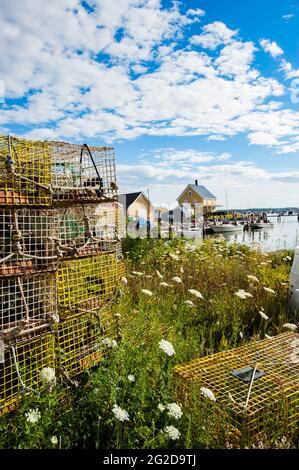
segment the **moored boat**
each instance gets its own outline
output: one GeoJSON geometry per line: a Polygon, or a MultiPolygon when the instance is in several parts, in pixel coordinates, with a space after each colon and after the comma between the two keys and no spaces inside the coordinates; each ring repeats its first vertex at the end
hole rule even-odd
{"type": "Polygon", "coordinates": [[[244,226],[240,225],[228,224],[219,224],[221,225],[216,225],[211,227],[214,233],[226,233],[231,232],[242,231],[244,230],[244,226]]]}
{"type": "Polygon", "coordinates": [[[274,227],[274,223],[270,222],[255,222],[257,223],[253,223],[251,227],[254,230],[261,229],[272,228],[274,227]]]}

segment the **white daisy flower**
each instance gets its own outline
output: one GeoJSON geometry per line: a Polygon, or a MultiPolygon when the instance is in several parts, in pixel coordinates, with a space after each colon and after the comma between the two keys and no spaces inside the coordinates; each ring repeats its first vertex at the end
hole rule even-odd
{"type": "Polygon", "coordinates": [[[159,342],[159,347],[164,351],[166,355],[171,356],[175,355],[175,351],[173,345],[169,342],[163,339],[159,342]]]}
{"type": "Polygon", "coordinates": [[[31,409],[25,414],[27,422],[34,424],[38,422],[40,420],[41,416],[41,415],[40,411],[36,408],[37,409],[31,409]]]}
{"type": "Polygon", "coordinates": [[[209,389],[205,387],[201,387],[200,389],[201,393],[201,395],[215,402],[216,400],[216,398],[213,392],[209,389]]]}
{"type": "Polygon", "coordinates": [[[134,375],[130,374],[128,376],[128,381],[131,382],[135,382],[135,380],[136,380],[134,375]]]}
{"type": "Polygon", "coordinates": [[[171,404],[166,405],[166,407],[168,411],[168,415],[176,419],[180,419],[181,418],[183,414],[181,408],[178,404],[174,403],[169,403],[171,404]]]}
{"type": "Polygon", "coordinates": [[[121,421],[119,422],[129,421],[129,416],[128,412],[117,405],[115,404],[112,409],[112,411],[117,420],[121,421]]]}
{"type": "Polygon", "coordinates": [[[166,426],[163,431],[166,437],[174,441],[179,439],[180,437],[180,433],[177,428],[176,428],[173,426],[166,426]]]}

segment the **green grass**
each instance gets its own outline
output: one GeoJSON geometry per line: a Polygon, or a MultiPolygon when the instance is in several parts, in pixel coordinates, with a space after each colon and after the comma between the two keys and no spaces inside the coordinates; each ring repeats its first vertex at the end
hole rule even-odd
{"type": "Polygon", "coordinates": [[[297,447],[296,439],[287,437],[287,429],[281,428],[278,433],[269,429],[267,436],[236,444],[223,432],[219,432],[219,419],[214,412],[214,403],[196,393],[187,405],[183,399],[181,404],[183,415],[178,420],[168,415],[167,410],[161,411],[158,406],[180,401],[180,390],[173,374],[174,365],[202,356],[233,348],[253,340],[263,339],[266,334],[272,336],[283,331],[283,324],[295,320],[287,316],[287,295],[291,261],[283,259],[288,255],[292,257],[293,253],[289,251],[279,252],[267,255],[236,245],[228,245],[223,241],[209,240],[198,246],[195,252],[189,251],[188,244],[181,240],[170,242],[155,240],[128,240],[123,244],[128,268],[127,273],[128,284],[122,286],[122,295],[113,311],[121,314],[122,332],[122,341],[99,366],[81,376],[77,388],[71,387],[62,393],[64,387],[58,386],[54,392],[45,394],[40,398],[27,397],[18,412],[3,417],[0,421],[0,448],[43,448],[48,447],[79,448],[220,448],[238,445],[250,447],[297,447]],[[39,408],[42,418],[35,424],[27,422],[25,413],[31,408],[39,408]],[[118,421],[111,410],[115,404],[127,411],[130,419],[123,422],[118,421]],[[170,342],[175,350],[175,355],[169,358],[159,347],[159,342],[162,338],[170,342]],[[162,432],[166,426],[175,426],[180,433],[180,439],[173,441],[162,432]],[[254,296],[243,300],[233,295],[241,288],[254,296]],[[191,295],[187,289],[195,289],[201,292],[203,300],[191,295]],[[246,275],[255,275],[260,283],[251,283],[246,275]],[[179,285],[171,279],[178,275],[183,282],[179,285]],[[264,320],[259,313],[262,307],[269,320],[264,320]],[[57,436],[59,444],[51,444],[51,436],[57,436]],[[144,288],[154,293],[151,297],[141,292],[144,288]],[[275,291],[275,296],[262,288],[269,287],[275,291]],[[185,304],[186,299],[195,303],[193,308],[185,304]],[[168,283],[171,287],[160,287],[162,281],[168,283]],[[128,378],[130,374],[136,378],[132,383],[128,378]],[[162,274],[163,280],[156,274],[157,269],[162,274]],[[135,271],[142,272],[140,276],[131,273],[135,271]]]}

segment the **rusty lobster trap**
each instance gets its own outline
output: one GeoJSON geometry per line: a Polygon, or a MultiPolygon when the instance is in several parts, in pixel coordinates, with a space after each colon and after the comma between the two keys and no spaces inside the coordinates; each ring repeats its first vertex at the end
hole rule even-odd
{"type": "Polygon", "coordinates": [[[223,352],[195,360],[187,364],[180,365],[175,368],[175,373],[182,381],[182,388],[189,397],[192,392],[204,387],[213,393],[216,400],[215,409],[219,417],[220,426],[227,424],[230,429],[236,436],[245,435],[253,436],[270,432],[275,429],[287,428],[290,433],[296,429],[299,419],[299,334],[285,333],[272,338],[248,344],[230,351],[223,352]]]}
{"type": "Polygon", "coordinates": [[[50,142],[53,152],[52,179],[53,198],[58,201],[84,201],[111,200],[117,197],[116,175],[114,149],[106,147],[89,147],[85,144],[81,145],[62,142],[50,142]]]}
{"type": "Polygon", "coordinates": [[[11,343],[5,344],[2,361],[0,363],[0,415],[15,408],[20,399],[27,393],[32,392],[37,392],[43,388],[44,384],[41,378],[41,371],[46,368],[51,368],[55,370],[55,339],[53,334],[49,333],[26,341],[19,342],[15,344],[11,343]]]}
{"type": "Polygon", "coordinates": [[[109,349],[113,347],[118,336],[118,326],[117,322],[108,308],[97,312],[81,315],[74,316],[56,325],[56,331],[58,351],[58,366],[61,373],[69,377],[74,376],[95,365],[100,362],[109,349]]]}
{"type": "Polygon", "coordinates": [[[124,236],[125,232],[125,224],[122,206],[116,202],[111,203],[93,204],[76,204],[58,208],[55,210],[59,219],[59,225],[56,240],[63,254],[67,256],[82,256],[95,255],[104,252],[121,252],[121,240],[124,236]]]}
{"type": "Polygon", "coordinates": [[[4,340],[11,339],[21,339],[23,335],[33,334],[41,334],[46,327],[52,323],[57,311],[56,283],[55,274],[49,273],[40,273],[36,274],[0,278],[0,339],[4,340]]]}
{"type": "Polygon", "coordinates": [[[0,208],[0,276],[5,276],[48,269],[54,266],[59,257],[57,245],[54,239],[57,235],[58,225],[58,221],[54,210],[50,209],[4,208],[0,208]]]}
{"type": "Polygon", "coordinates": [[[116,291],[117,285],[125,270],[123,262],[118,259],[117,253],[101,254],[93,257],[62,261],[56,273],[57,282],[58,302],[60,308],[70,309],[95,309],[113,297],[116,291]]]}
{"type": "Polygon", "coordinates": [[[52,204],[52,199],[50,187],[52,176],[52,150],[51,145],[47,142],[32,141],[19,138],[12,136],[0,136],[0,205],[13,205],[20,206],[25,205],[30,206],[34,205],[43,206],[48,206],[52,204]]]}

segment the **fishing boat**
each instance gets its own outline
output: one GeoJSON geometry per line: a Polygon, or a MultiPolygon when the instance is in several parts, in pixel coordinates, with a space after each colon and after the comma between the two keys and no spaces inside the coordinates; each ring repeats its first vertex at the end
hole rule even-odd
{"type": "Polygon", "coordinates": [[[274,227],[274,223],[270,222],[255,222],[257,223],[253,223],[251,227],[254,230],[263,229],[272,228],[274,227]]]}
{"type": "Polygon", "coordinates": [[[227,233],[232,232],[243,231],[244,229],[245,228],[241,225],[227,224],[221,224],[213,226],[210,228],[212,229],[214,233],[227,233]]]}

